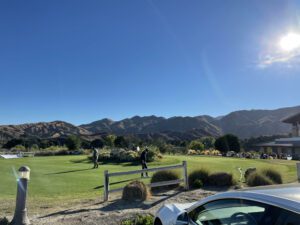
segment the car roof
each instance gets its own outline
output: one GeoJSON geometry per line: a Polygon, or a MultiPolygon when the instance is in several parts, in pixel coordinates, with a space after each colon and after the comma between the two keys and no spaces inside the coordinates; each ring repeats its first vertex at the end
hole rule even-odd
{"type": "Polygon", "coordinates": [[[271,196],[276,196],[276,197],[285,199],[298,202],[300,203],[300,184],[298,183],[294,183],[296,184],[280,185],[275,185],[267,186],[263,187],[249,188],[242,190],[244,192],[261,194],[271,196]]]}
{"type": "Polygon", "coordinates": [[[291,211],[295,212],[300,214],[300,184],[293,184],[291,185],[278,185],[265,187],[255,188],[249,188],[241,190],[235,191],[230,191],[210,196],[193,204],[187,211],[191,211],[199,206],[208,202],[223,199],[242,199],[255,201],[275,206],[291,211]]]}

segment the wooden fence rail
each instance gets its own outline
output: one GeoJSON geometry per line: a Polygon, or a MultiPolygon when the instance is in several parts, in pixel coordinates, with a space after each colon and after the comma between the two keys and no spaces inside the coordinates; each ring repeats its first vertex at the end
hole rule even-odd
{"type": "Polygon", "coordinates": [[[107,201],[109,197],[109,193],[111,193],[118,192],[123,190],[123,187],[121,188],[114,189],[110,190],[109,182],[109,178],[112,177],[117,176],[121,176],[135,174],[139,174],[147,172],[163,171],[168,170],[178,169],[182,169],[183,177],[182,179],[173,180],[169,181],[164,181],[160,182],[152,183],[147,186],[152,187],[157,187],[170,185],[184,183],[184,187],[186,191],[187,190],[189,189],[188,183],[187,170],[187,162],[183,160],[182,164],[177,165],[169,166],[154,168],[138,170],[122,172],[118,172],[110,173],[106,169],[104,172],[104,201],[107,201]]]}

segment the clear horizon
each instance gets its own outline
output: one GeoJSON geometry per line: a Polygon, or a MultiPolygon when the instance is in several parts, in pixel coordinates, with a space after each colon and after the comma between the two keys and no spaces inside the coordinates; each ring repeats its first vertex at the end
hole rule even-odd
{"type": "Polygon", "coordinates": [[[185,1],[173,0],[159,0],[105,1],[93,0],[85,2],[79,0],[29,1],[0,1],[0,76],[1,80],[0,97],[1,106],[0,115],[0,124],[5,125],[59,120],[78,125],[109,117],[116,121],[137,115],[142,116],[155,115],[164,117],[209,115],[215,117],[225,115],[233,111],[257,109],[274,109],[299,105],[300,61],[300,2],[295,0],[255,1],[202,1],[190,0],[188,5],[185,1]]]}

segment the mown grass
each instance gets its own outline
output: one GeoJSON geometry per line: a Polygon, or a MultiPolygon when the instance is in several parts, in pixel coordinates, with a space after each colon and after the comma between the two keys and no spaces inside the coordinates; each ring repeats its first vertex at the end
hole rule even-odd
{"type": "MultiPolygon", "coordinates": [[[[56,156],[52,157],[39,157],[5,160],[0,158],[0,214],[11,214],[14,207],[16,190],[16,171],[22,165],[28,165],[31,169],[31,179],[29,183],[29,207],[36,208],[55,205],[62,205],[71,202],[87,199],[102,199],[103,189],[103,176],[104,170],[109,170],[109,172],[126,171],[140,169],[140,166],[129,163],[114,163],[100,164],[99,169],[91,169],[93,165],[87,160],[87,156],[56,156]]],[[[188,161],[188,170],[191,171],[197,168],[206,167],[212,172],[223,171],[232,173],[237,180],[239,177],[238,167],[245,169],[251,167],[255,167],[259,169],[266,168],[273,168],[277,170],[282,174],[284,183],[296,182],[296,161],[276,160],[260,160],[196,156],[172,156],[166,155],[161,161],[149,163],[149,167],[155,167],[181,163],[182,159],[188,161]]],[[[123,186],[131,180],[140,178],[139,174],[122,177],[113,177],[110,182],[114,183],[110,188],[115,188],[123,186]]],[[[149,182],[149,179],[144,179],[145,183],[149,182]]]]}

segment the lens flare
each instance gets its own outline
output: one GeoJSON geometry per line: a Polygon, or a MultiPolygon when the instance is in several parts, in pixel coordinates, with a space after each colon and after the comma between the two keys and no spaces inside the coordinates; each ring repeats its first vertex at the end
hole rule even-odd
{"type": "Polygon", "coordinates": [[[300,34],[292,33],[290,33],[284,36],[280,39],[279,44],[280,48],[285,51],[292,51],[300,48],[300,34]]]}

